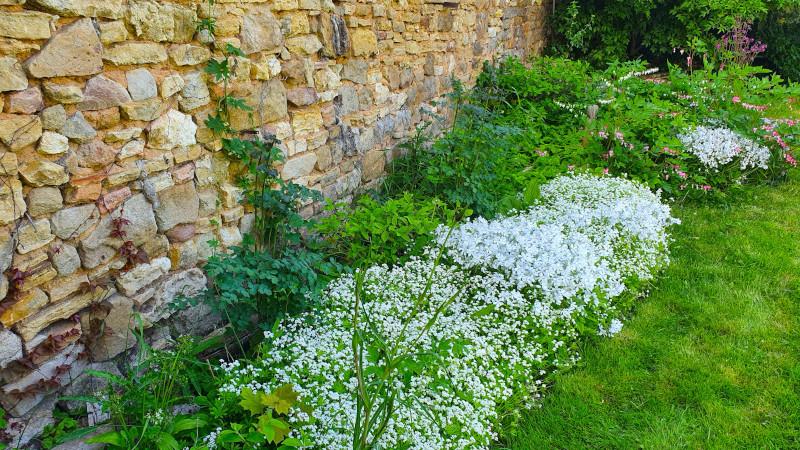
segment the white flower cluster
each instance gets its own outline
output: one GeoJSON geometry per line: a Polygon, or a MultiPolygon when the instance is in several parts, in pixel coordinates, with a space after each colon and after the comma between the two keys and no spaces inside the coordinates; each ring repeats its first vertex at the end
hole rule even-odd
{"type": "MultiPolygon", "coordinates": [[[[666,263],[667,227],[675,223],[668,206],[661,203],[660,198],[642,185],[618,178],[577,175],[558,178],[541,187],[541,202],[525,212],[490,222],[480,218],[464,224],[452,233],[446,244],[450,256],[463,267],[481,267],[504,272],[519,288],[536,287],[544,298],[557,302],[578,297],[587,302],[620,295],[631,278],[649,279],[654,269],[666,263]]],[[[447,230],[439,229],[439,243],[444,243],[447,230]]]]}
{"type": "MultiPolygon", "coordinates": [[[[611,299],[625,292],[628,280],[649,278],[666,261],[667,227],[675,222],[659,198],[641,186],[624,180],[579,175],[559,178],[542,187],[542,201],[524,213],[490,222],[478,219],[456,228],[444,244],[442,262],[437,264],[434,257],[441,250],[431,249],[428,254],[397,267],[377,266],[365,270],[360,322],[368,322],[376,336],[414,357],[415,364],[394,380],[397,409],[376,444],[376,448],[408,448],[417,450],[480,449],[491,447],[500,411],[516,398],[536,399],[544,376],[577,360],[576,341],[587,328],[605,336],[618,333],[623,324],[615,318],[611,299]]],[[[319,449],[352,449],[358,382],[354,372],[352,343],[356,280],[350,275],[331,282],[317,310],[284,320],[274,335],[269,333],[270,349],[257,368],[235,362],[224,366],[230,380],[221,390],[236,396],[245,388],[266,392],[289,382],[312,409],[313,417],[294,407],[289,417],[319,449]]],[[[364,373],[373,381],[375,370],[385,364],[381,352],[366,352],[364,373]]],[[[448,231],[440,229],[437,235],[443,242],[448,231]]]]}
{"type": "Polygon", "coordinates": [[[771,154],[769,149],[725,127],[699,126],[690,132],[678,136],[683,145],[688,152],[698,157],[703,164],[709,168],[716,169],[729,163],[738,157],[741,170],[749,168],[756,168],[767,169],[771,154]]]}

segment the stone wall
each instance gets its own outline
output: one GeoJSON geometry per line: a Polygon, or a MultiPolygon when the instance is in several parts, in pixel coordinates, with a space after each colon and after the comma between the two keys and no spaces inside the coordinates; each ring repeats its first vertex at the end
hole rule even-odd
{"type": "MultiPolygon", "coordinates": [[[[0,402],[10,415],[29,422],[24,441],[47,419],[55,393],[89,366],[114,369],[109,362],[134,344],[127,326],[134,311],[140,313],[154,340],[163,343],[179,334],[209,332],[217,323],[202,307],[171,315],[167,305],[179,294],[197,292],[207,281],[198,266],[210,255],[209,239],[216,239],[225,247],[238,243],[252,218],[239,203],[240,191],[229,181],[228,162],[204,122],[221,90],[203,73],[206,61],[228,42],[240,47],[247,57],[238,59],[233,94],[247,99],[255,114],[232,117],[236,129],[262,128],[280,138],[287,160],[280,168],[282,176],[322,192],[326,198],[347,198],[354,190],[379,178],[392,148],[420,119],[419,108],[447,91],[451,75],[470,83],[485,61],[507,54],[526,55],[540,49],[544,7],[530,0],[218,0],[214,8],[199,0],[0,0],[0,273],[0,370],[0,402]],[[216,43],[209,34],[195,32],[199,18],[216,16],[216,43]]],[[[320,205],[308,205],[304,213],[315,214],[320,205]]]]}

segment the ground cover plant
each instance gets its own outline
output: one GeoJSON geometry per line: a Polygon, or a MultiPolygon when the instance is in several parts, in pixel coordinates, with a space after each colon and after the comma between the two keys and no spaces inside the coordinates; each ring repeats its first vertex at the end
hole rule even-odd
{"type": "Polygon", "coordinates": [[[377,265],[335,280],[322,297],[319,309],[285,320],[271,333],[260,362],[226,365],[231,380],[221,390],[235,397],[261,395],[278,385],[291,384],[314,415],[296,407],[288,413],[316,446],[323,448],[487,448],[497,435],[494,429],[504,405],[520,397],[536,398],[538,385],[557,368],[567,367],[576,359],[575,342],[581,335],[618,331],[616,304],[634,297],[642,283],[667,262],[667,228],[674,223],[667,206],[644,186],[617,178],[586,176],[561,177],[543,186],[541,199],[525,212],[492,221],[477,219],[451,229],[443,226],[437,233],[438,246],[430,247],[425,255],[396,266],[377,265]]]}

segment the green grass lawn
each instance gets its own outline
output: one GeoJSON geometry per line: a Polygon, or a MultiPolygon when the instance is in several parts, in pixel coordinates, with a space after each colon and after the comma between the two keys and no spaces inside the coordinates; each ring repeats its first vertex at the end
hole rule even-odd
{"type": "Polygon", "coordinates": [[[730,207],[693,207],[675,208],[683,223],[674,229],[673,262],[656,282],[649,297],[641,301],[617,338],[587,342],[580,366],[557,377],[541,408],[525,412],[521,424],[506,441],[510,449],[652,448],[731,449],[800,448],[800,174],[795,173],[791,182],[778,187],[760,187],[753,190],[752,195],[730,207]]]}

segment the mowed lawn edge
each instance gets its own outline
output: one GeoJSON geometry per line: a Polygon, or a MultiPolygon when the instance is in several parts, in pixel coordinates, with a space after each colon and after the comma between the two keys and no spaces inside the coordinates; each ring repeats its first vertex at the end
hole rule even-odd
{"type": "Polygon", "coordinates": [[[747,197],[728,206],[676,206],[675,213],[684,222],[673,229],[672,263],[652,286],[651,295],[638,303],[621,333],[612,339],[598,339],[586,342],[580,366],[557,376],[540,407],[522,413],[521,422],[508,433],[505,444],[509,449],[582,448],[800,448],[800,174],[795,170],[787,184],[752,188],[747,197]]]}

